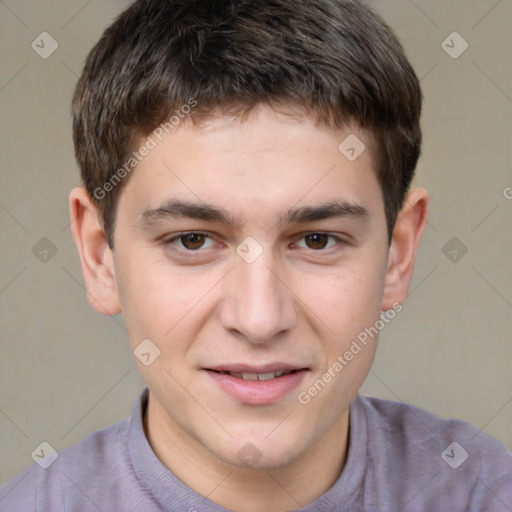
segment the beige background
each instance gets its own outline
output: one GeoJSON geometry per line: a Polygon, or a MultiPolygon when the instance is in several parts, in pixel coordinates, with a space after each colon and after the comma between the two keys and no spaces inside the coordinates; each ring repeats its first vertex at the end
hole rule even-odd
{"type": "MultiPolygon", "coordinates": [[[[432,199],[431,219],[421,246],[410,297],[403,311],[382,333],[376,363],[363,388],[364,393],[412,403],[442,416],[465,419],[512,448],[512,228],[512,201],[505,198],[504,191],[511,186],[512,80],[510,63],[512,4],[509,0],[385,0],[371,2],[398,33],[422,81],[426,101],[423,120],[425,143],[416,183],[429,189],[432,199]],[[455,60],[440,45],[455,30],[469,43],[469,49],[455,60]],[[441,249],[454,236],[469,250],[458,262],[451,262],[441,249]]],[[[121,318],[102,317],[87,305],[79,264],[68,226],[67,193],[79,180],[72,150],[69,107],[72,91],[86,54],[106,27],[128,2],[120,0],[52,0],[5,0],[0,3],[2,62],[0,69],[1,151],[0,215],[2,241],[0,279],[1,358],[0,363],[0,483],[5,481],[32,462],[31,453],[43,439],[59,450],[128,415],[134,398],[143,384],[132,361],[121,318]],[[42,31],[49,32],[59,45],[54,54],[43,60],[30,46],[42,31]],[[51,240],[58,252],[45,263],[36,258],[31,249],[43,236],[51,240]]]]}

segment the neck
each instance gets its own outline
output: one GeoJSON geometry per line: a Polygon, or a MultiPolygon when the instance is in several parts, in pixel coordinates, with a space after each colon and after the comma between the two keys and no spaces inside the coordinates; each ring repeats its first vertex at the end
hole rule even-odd
{"type": "Polygon", "coordinates": [[[348,409],[328,431],[288,464],[277,468],[262,469],[240,468],[224,463],[172,421],[150,395],[144,419],[144,427],[147,439],[159,460],[179,479],[194,491],[223,507],[236,512],[254,512],[264,510],[268,512],[282,512],[299,509],[312,502],[328,490],[337,481],[345,463],[348,445],[348,409]]]}

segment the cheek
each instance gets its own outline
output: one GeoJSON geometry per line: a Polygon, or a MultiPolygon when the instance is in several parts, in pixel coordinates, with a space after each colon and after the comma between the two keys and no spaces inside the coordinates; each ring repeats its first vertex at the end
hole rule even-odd
{"type": "Polygon", "coordinates": [[[376,351],[378,335],[373,328],[380,317],[382,301],[382,290],[385,274],[381,266],[352,265],[350,270],[340,271],[326,279],[323,286],[317,288],[310,297],[309,304],[318,316],[317,325],[323,324],[324,328],[320,337],[325,356],[321,365],[304,391],[303,399],[312,400],[313,406],[323,410],[324,422],[329,423],[335,419],[354,397],[370,370],[376,351]]]}
{"type": "MultiPolygon", "coordinates": [[[[218,279],[215,275],[194,273],[187,270],[180,271],[171,268],[168,262],[163,259],[157,260],[147,260],[141,255],[133,254],[129,260],[121,262],[118,280],[119,294],[125,320],[132,344],[136,344],[141,339],[147,338],[154,339],[157,344],[163,348],[172,339],[180,338],[183,346],[199,329],[201,325],[197,314],[205,315],[204,308],[207,304],[206,298],[218,279]]],[[[173,347],[178,348],[174,341],[173,347]]]]}
{"type": "Polygon", "coordinates": [[[334,343],[343,345],[377,320],[381,311],[383,288],[385,276],[385,264],[379,265],[373,263],[367,264],[362,257],[358,264],[352,265],[339,269],[335,272],[323,275],[310,275],[303,273],[296,280],[296,286],[301,290],[298,294],[305,304],[305,311],[310,310],[326,328],[326,333],[334,343]]]}

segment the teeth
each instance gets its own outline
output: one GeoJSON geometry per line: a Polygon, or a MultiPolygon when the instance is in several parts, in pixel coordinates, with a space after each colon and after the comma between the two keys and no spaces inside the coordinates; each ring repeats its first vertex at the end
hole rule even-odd
{"type": "Polygon", "coordinates": [[[268,372],[270,373],[257,374],[258,380],[263,381],[274,379],[277,375],[276,376],[276,372],[268,372]]]}
{"type": "Polygon", "coordinates": [[[271,372],[256,374],[258,373],[254,373],[224,372],[235,378],[240,378],[246,380],[254,380],[265,381],[280,377],[289,374],[293,372],[290,370],[283,370],[281,371],[271,372]]]}

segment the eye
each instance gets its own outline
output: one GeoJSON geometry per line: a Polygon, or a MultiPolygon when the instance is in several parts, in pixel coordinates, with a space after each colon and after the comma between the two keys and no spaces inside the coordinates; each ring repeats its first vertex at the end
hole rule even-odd
{"type": "Polygon", "coordinates": [[[167,243],[171,243],[177,245],[181,249],[188,251],[197,251],[200,249],[205,249],[213,246],[214,242],[212,238],[203,233],[191,232],[189,233],[183,233],[174,237],[169,239],[167,243]]]}
{"type": "Polygon", "coordinates": [[[337,237],[323,233],[311,233],[302,237],[297,244],[298,247],[301,247],[316,250],[321,250],[329,248],[342,241],[337,237]],[[304,244],[301,242],[304,241],[304,244]]]}

